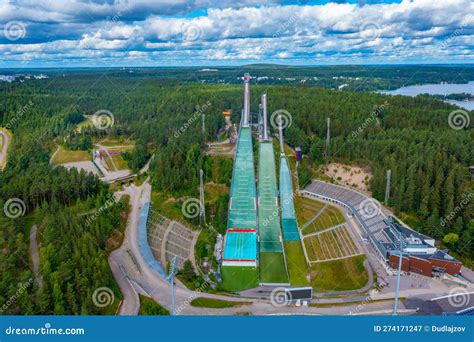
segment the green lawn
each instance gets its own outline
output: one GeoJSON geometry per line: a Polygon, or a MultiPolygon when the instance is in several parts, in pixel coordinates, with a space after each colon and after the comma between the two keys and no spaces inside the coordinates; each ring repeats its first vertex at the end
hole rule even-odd
{"type": "Polygon", "coordinates": [[[262,283],[289,283],[287,274],[285,264],[283,253],[264,252],[259,255],[260,281],[262,283]]]}
{"type": "Polygon", "coordinates": [[[139,294],[140,300],[140,306],[139,315],[156,315],[154,316],[170,315],[170,312],[165,308],[159,304],[157,303],[152,299],[151,298],[140,295],[139,294]]]}
{"type": "Polygon", "coordinates": [[[308,271],[303,249],[300,241],[285,241],[284,245],[285,249],[286,259],[290,278],[290,282],[292,286],[309,286],[307,275],[308,271]]]}
{"type": "Polygon", "coordinates": [[[125,170],[129,168],[127,162],[126,162],[121,154],[116,154],[118,155],[113,155],[112,158],[114,162],[118,169],[119,170],[125,170]]]}
{"type": "Polygon", "coordinates": [[[221,273],[223,281],[222,285],[225,290],[232,292],[237,292],[256,287],[258,286],[259,280],[258,272],[257,268],[251,267],[222,266],[221,273]]]}
{"type": "Polygon", "coordinates": [[[91,119],[86,119],[77,124],[76,129],[77,132],[81,132],[83,128],[95,126],[94,125],[91,119]]]}
{"type": "Polygon", "coordinates": [[[366,257],[365,255],[355,256],[355,257],[338,260],[323,262],[314,264],[311,268],[311,286],[317,291],[339,291],[359,289],[368,283],[368,275],[363,263],[366,257]]]}
{"type": "Polygon", "coordinates": [[[195,307],[213,308],[217,309],[224,308],[228,308],[238,306],[249,305],[253,303],[249,302],[241,302],[229,301],[210,298],[200,297],[192,300],[190,304],[195,307]]]}
{"type": "Polygon", "coordinates": [[[80,150],[76,151],[68,150],[61,146],[59,146],[59,150],[58,151],[54,156],[52,163],[55,165],[63,164],[73,162],[88,161],[92,159],[91,153],[87,151],[82,151],[80,150]]]}

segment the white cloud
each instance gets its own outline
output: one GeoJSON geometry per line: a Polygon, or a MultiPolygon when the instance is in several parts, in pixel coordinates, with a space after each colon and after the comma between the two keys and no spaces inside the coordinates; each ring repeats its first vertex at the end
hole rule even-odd
{"type": "Polygon", "coordinates": [[[474,15],[474,2],[466,0],[431,1],[427,0],[403,1],[398,4],[357,5],[331,3],[319,6],[273,6],[244,7],[257,1],[227,1],[213,2],[209,0],[189,1],[140,1],[136,3],[117,1],[112,3],[72,1],[67,7],[54,0],[43,1],[25,0],[21,6],[3,3],[0,7],[0,22],[7,20],[25,20],[27,31],[26,38],[12,42],[0,38],[0,51],[7,54],[11,60],[20,59],[26,54],[32,58],[54,58],[61,54],[77,59],[98,57],[105,58],[126,57],[143,58],[151,61],[166,58],[172,60],[189,60],[190,55],[196,60],[226,60],[307,59],[309,63],[316,63],[315,59],[324,56],[334,58],[352,56],[355,60],[398,59],[403,63],[403,58],[425,58],[426,54],[431,54],[434,62],[439,55],[436,51],[443,50],[457,60],[473,53],[474,15]],[[208,7],[207,14],[195,17],[169,17],[162,15],[169,13],[184,13],[208,7]],[[223,8],[232,2],[234,8],[223,8]]]}

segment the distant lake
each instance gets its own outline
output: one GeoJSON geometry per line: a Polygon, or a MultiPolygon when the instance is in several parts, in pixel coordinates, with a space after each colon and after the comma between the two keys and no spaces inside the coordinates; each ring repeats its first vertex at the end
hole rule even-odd
{"type": "MultiPolygon", "coordinates": [[[[474,80],[464,84],[429,84],[409,86],[403,87],[395,90],[381,91],[377,91],[383,94],[398,95],[411,96],[413,97],[421,94],[440,95],[447,95],[463,93],[468,93],[474,95],[474,80]]],[[[445,102],[459,106],[468,110],[474,110],[474,101],[445,100],[445,102]]]]}

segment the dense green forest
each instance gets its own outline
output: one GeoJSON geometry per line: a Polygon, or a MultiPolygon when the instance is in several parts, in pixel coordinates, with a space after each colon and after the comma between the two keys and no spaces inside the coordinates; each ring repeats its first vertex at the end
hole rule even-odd
{"type": "MultiPolygon", "coordinates": [[[[431,83],[458,83],[462,80],[472,80],[474,69],[471,64],[459,65],[347,65],[321,66],[296,66],[272,64],[251,64],[246,66],[218,67],[179,67],[149,68],[145,67],[115,68],[100,71],[112,79],[118,78],[137,79],[145,79],[154,78],[161,81],[170,81],[207,83],[214,84],[240,84],[243,72],[250,72],[254,79],[253,83],[265,85],[295,85],[300,84],[330,88],[337,88],[343,84],[345,90],[368,91],[391,89],[396,89],[404,86],[431,83]]],[[[64,73],[64,69],[40,69],[34,71],[45,73],[53,77],[67,77],[68,73],[64,73]]],[[[74,69],[74,74],[82,76],[95,73],[94,69],[88,68],[74,69]]],[[[8,69],[1,72],[7,74],[26,74],[25,70],[8,69]]]]}
{"type": "MultiPolygon", "coordinates": [[[[41,289],[34,283],[7,309],[6,313],[91,313],[105,313],[91,303],[91,292],[102,285],[118,292],[107,263],[108,237],[120,228],[126,206],[122,203],[113,206],[90,225],[86,225],[80,214],[101,207],[111,193],[110,188],[91,175],[49,166],[49,158],[58,143],[64,143],[72,149],[88,149],[92,140],[105,136],[130,138],[138,143],[125,157],[134,170],[139,169],[148,158],[152,147],[154,157],[149,172],[154,191],[176,195],[197,196],[199,168],[204,168],[206,181],[228,184],[231,176],[231,159],[214,160],[203,154],[204,142],[215,140],[224,123],[221,113],[225,109],[232,109],[232,121],[239,123],[242,103],[242,88],[240,84],[213,84],[180,82],[167,76],[126,74],[113,70],[109,72],[89,72],[53,74],[50,79],[0,84],[0,126],[9,127],[14,135],[7,167],[0,175],[0,203],[2,207],[9,198],[20,198],[25,204],[25,215],[17,219],[0,216],[0,272],[0,306],[16,294],[19,282],[25,283],[33,277],[28,249],[30,226],[36,223],[40,228],[40,270],[45,281],[41,289]],[[75,132],[76,125],[84,120],[83,114],[92,114],[101,109],[106,109],[114,114],[114,126],[104,130],[88,127],[75,132]]],[[[455,233],[459,239],[447,239],[445,245],[463,257],[474,259],[474,200],[463,205],[463,198],[474,190],[467,166],[474,165],[473,147],[474,133],[472,127],[460,130],[450,129],[447,115],[457,107],[424,97],[394,97],[372,93],[341,92],[299,84],[295,85],[252,85],[252,111],[257,111],[260,93],[267,92],[270,113],[278,109],[285,109],[291,114],[292,124],[285,132],[287,142],[293,146],[301,146],[307,157],[303,165],[303,178],[310,179],[310,170],[327,161],[336,160],[370,166],[374,175],[370,185],[375,197],[381,199],[385,185],[385,171],[390,168],[393,174],[391,207],[417,229],[442,240],[448,233],[455,233]],[[326,117],[331,117],[331,142],[328,157],[325,153],[326,117]]],[[[227,196],[223,196],[206,210],[212,211],[216,228],[222,232],[225,228],[227,196]]]]}

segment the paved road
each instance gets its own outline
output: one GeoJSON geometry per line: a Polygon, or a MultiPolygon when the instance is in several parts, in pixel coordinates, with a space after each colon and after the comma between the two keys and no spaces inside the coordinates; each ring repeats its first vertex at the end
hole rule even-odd
{"type": "Polygon", "coordinates": [[[3,168],[4,163],[6,162],[8,146],[9,144],[9,138],[7,134],[2,130],[0,130],[0,140],[2,143],[2,148],[0,152],[0,170],[4,169],[3,168]]]}
{"type": "Polygon", "coordinates": [[[37,233],[38,227],[35,223],[35,225],[33,225],[30,231],[30,253],[32,261],[33,271],[35,273],[37,282],[40,289],[43,285],[43,280],[42,276],[39,272],[39,253],[37,241],[37,233]]]}
{"type": "Polygon", "coordinates": [[[133,186],[126,188],[125,193],[130,196],[130,210],[124,237],[122,245],[117,249],[112,252],[109,256],[109,264],[115,279],[119,285],[121,291],[124,298],[121,305],[119,312],[120,315],[137,315],[140,307],[138,294],[131,284],[126,270],[131,268],[130,262],[131,260],[128,251],[130,247],[133,237],[131,232],[138,223],[138,216],[139,202],[142,188],[146,183],[140,187],[133,186]]]}
{"type": "Polygon", "coordinates": [[[409,308],[419,308],[418,315],[431,315],[452,314],[470,308],[474,307],[474,292],[472,288],[471,290],[458,287],[453,287],[449,293],[435,296],[423,294],[409,298],[405,301],[405,306],[409,308]]]}
{"type": "MultiPolygon", "coordinates": [[[[105,167],[105,163],[100,157],[96,157],[94,153],[94,160],[96,164],[104,175],[101,179],[106,182],[110,183],[128,176],[131,175],[131,171],[127,169],[123,170],[113,171],[114,170],[109,170],[105,167]]],[[[104,150],[108,155],[114,166],[114,168],[116,168],[115,164],[108,151],[107,148],[101,145],[96,145],[99,149],[104,150]]]]}

